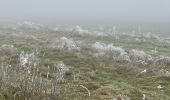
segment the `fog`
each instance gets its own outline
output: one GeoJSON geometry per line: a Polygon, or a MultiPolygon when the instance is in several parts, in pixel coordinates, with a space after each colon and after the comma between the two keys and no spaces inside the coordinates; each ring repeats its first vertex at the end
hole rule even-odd
{"type": "Polygon", "coordinates": [[[78,23],[99,22],[103,23],[103,22],[107,23],[112,22],[150,22],[169,23],[170,21],[170,0],[0,0],[0,20],[1,22],[6,21],[23,21],[25,20],[32,21],[58,23],[78,23]]]}

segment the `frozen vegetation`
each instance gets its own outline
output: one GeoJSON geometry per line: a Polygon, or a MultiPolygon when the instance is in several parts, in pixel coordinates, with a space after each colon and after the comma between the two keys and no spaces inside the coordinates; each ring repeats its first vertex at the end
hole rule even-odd
{"type": "Polygon", "coordinates": [[[13,99],[16,100],[169,100],[170,98],[170,36],[162,36],[164,35],[148,32],[141,32],[129,31],[120,33],[115,26],[109,31],[90,31],[79,26],[69,28],[61,27],[50,27],[26,21],[23,23],[1,25],[0,30],[0,99],[5,100],[9,100],[13,99]]]}
{"type": "Polygon", "coordinates": [[[82,29],[80,26],[76,26],[76,27],[72,29],[72,34],[76,35],[85,36],[89,36],[87,35],[91,36],[100,37],[98,36],[104,37],[102,36],[106,36],[108,35],[103,32],[99,32],[97,31],[91,32],[87,30],[82,29]]]}
{"type": "Polygon", "coordinates": [[[78,45],[78,40],[77,42],[72,40],[73,39],[69,39],[65,37],[61,37],[61,38],[55,40],[57,41],[54,41],[54,43],[52,45],[53,48],[64,50],[73,51],[80,51],[80,47],[78,45]]]}
{"type": "Polygon", "coordinates": [[[97,42],[93,44],[92,43],[92,48],[96,50],[98,52],[94,54],[94,56],[98,57],[101,56],[102,57],[111,56],[112,54],[113,58],[121,58],[121,60],[128,61],[130,61],[129,57],[127,53],[126,51],[125,53],[125,50],[119,47],[113,46],[113,44],[106,45],[106,44],[98,42],[97,42]]]}

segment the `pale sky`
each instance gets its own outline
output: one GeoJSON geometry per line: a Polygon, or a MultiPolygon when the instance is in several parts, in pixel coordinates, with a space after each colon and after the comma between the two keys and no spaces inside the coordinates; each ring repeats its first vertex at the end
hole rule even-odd
{"type": "Polygon", "coordinates": [[[52,20],[58,21],[56,20],[71,21],[84,21],[89,20],[102,21],[100,20],[107,21],[111,20],[114,21],[139,21],[143,21],[148,22],[146,21],[157,22],[170,22],[170,0],[0,0],[0,20],[47,20],[54,21],[52,20]]]}

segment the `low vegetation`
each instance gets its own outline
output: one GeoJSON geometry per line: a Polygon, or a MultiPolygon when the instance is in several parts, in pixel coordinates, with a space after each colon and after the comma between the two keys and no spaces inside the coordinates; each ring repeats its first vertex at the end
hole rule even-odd
{"type": "Polygon", "coordinates": [[[125,32],[120,34],[116,33],[114,28],[113,32],[91,32],[87,30],[83,30],[79,25],[73,28],[53,28],[27,22],[10,26],[6,25],[0,27],[0,99],[3,100],[169,100],[170,98],[170,40],[158,34],[146,33],[125,32]]]}

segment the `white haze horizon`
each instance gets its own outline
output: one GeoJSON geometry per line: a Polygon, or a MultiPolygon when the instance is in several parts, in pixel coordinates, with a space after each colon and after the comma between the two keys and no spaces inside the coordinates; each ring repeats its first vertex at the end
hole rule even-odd
{"type": "Polygon", "coordinates": [[[170,23],[170,0],[99,0],[47,0],[0,0],[0,22],[21,21],[29,21],[47,23],[73,24],[90,23],[94,24],[96,23],[100,23],[107,24],[116,22],[119,23],[170,23]]]}

